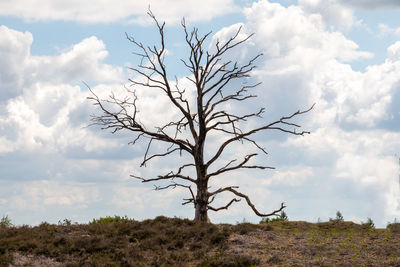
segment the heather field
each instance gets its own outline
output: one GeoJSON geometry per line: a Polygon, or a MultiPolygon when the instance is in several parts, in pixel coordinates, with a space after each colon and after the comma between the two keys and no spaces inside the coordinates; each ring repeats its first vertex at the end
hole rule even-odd
{"type": "Polygon", "coordinates": [[[0,231],[0,266],[7,266],[400,266],[400,223],[389,224],[386,229],[375,229],[372,223],[358,224],[335,219],[328,222],[313,223],[277,220],[254,224],[244,222],[233,225],[197,223],[187,219],[160,217],[151,220],[137,221],[127,218],[117,216],[96,219],[87,224],[73,224],[68,220],[60,221],[57,225],[44,223],[34,227],[28,226],[13,226],[3,221],[0,231]]]}

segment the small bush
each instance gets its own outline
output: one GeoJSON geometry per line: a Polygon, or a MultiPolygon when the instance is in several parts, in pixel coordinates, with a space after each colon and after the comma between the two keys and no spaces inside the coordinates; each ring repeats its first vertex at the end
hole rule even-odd
{"type": "Polygon", "coordinates": [[[387,229],[388,229],[393,233],[399,233],[400,235],[400,223],[395,222],[393,223],[388,224],[387,229]]]}
{"type": "Polygon", "coordinates": [[[339,221],[344,221],[343,215],[342,215],[340,211],[337,211],[336,214],[336,220],[339,221]]]}
{"type": "Polygon", "coordinates": [[[274,218],[272,218],[272,219],[268,217],[264,218],[260,221],[260,224],[263,224],[271,222],[280,221],[288,221],[288,217],[286,213],[283,210],[280,215],[278,217],[274,218]]]}
{"type": "Polygon", "coordinates": [[[105,217],[101,217],[98,219],[94,219],[88,224],[105,224],[117,222],[123,221],[127,221],[130,219],[127,216],[121,217],[117,215],[116,215],[113,217],[109,216],[105,217]]]}
{"type": "Polygon", "coordinates": [[[368,217],[367,222],[363,223],[365,222],[362,222],[362,225],[368,227],[366,228],[371,228],[371,229],[375,228],[375,225],[372,219],[368,217]]]}
{"type": "Polygon", "coordinates": [[[344,218],[341,212],[339,211],[336,212],[336,217],[335,219],[329,218],[330,223],[331,222],[334,221],[339,222],[343,222],[344,220],[344,218]]]}
{"type": "Polygon", "coordinates": [[[61,220],[58,221],[58,225],[63,226],[70,226],[72,224],[71,220],[65,219],[61,221],[61,220]]]}
{"type": "Polygon", "coordinates": [[[7,216],[9,215],[6,215],[2,217],[0,221],[0,227],[11,227],[14,225],[11,223],[11,219],[7,216]]]}

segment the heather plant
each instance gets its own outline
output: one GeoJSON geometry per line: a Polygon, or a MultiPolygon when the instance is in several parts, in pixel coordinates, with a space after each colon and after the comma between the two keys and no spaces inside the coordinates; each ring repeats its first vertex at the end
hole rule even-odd
{"type": "Polygon", "coordinates": [[[388,223],[387,228],[388,229],[393,233],[400,233],[400,224],[396,218],[393,223],[388,223]]]}
{"type": "MultiPolygon", "coordinates": [[[[62,221],[58,224],[43,223],[37,226],[0,227],[0,266],[339,266],[400,266],[400,223],[390,223],[387,229],[375,229],[351,222],[321,222],[316,224],[298,221],[287,221],[287,214],[281,214],[272,224],[253,224],[246,222],[235,225],[202,223],[187,219],[160,217],[141,221],[117,216],[94,219],[90,224],[68,224],[69,220],[62,221]]],[[[373,223],[371,218],[369,226],[373,223]]]]}

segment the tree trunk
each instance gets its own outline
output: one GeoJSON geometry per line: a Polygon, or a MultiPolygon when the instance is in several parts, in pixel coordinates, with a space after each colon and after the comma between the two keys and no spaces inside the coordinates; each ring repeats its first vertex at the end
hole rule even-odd
{"type": "Polygon", "coordinates": [[[208,200],[207,183],[203,182],[199,182],[198,185],[196,199],[195,216],[194,221],[199,222],[210,222],[209,218],[208,217],[208,208],[207,210],[208,200]]]}

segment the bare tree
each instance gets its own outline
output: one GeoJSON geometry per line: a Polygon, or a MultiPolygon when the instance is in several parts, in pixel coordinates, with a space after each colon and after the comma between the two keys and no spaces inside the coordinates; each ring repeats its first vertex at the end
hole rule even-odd
{"type": "Polygon", "coordinates": [[[243,130],[246,120],[261,118],[265,108],[242,115],[236,114],[224,108],[226,104],[245,101],[257,96],[248,92],[258,85],[243,83],[238,87],[232,86],[232,81],[248,78],[255,67],[254,63],[262,54],[256,55],[243,65],[236,61],[223,59],[227,52],[249,40],[252,35],[243,36],[241,27],[227,40],[215,42],[212,51],[205,48],[205,43],[211,32],[201,36],[196,28],[189,31],[183,19],[181,23],[185,34],[185,40],[190,52],[187,60],[182,60],[183,65],[191,74],[186,77],[193,85],[196,95],[194,102],[189,100],[184,89],[179,86],[178,81],[172,83],[168,78],[164,58],[166,51],[164,33],[165,23],[160,24],[150,10],[150,16],[157,26],[160,38],[159,46],[146,46],[127,34],[127,39],[139,50],[135,54],[142,58],[137,67],[130,68],[139,78],[130,81],[133,88],[145,88],[152,90],[158,90],[168,98],[172,108],[176,109],[181,117],[159,126],[151,130],[139,120],[136,90],[127,89],[129,96],[122,99],[112,95],[108,99],[102,100],[92,91],[92,96],[88,98],[102,111],[101,115],[93,115],[92,124],[102,126],[102,129],[110,129],[114,133],[120,131],[130,131],[136,134],[132,144],[143,138],[148,142],[141,166],[158,157],[165,157],[178,153],[186,153],[191,160],[165,174],[150,178],[131,175],[145,183],[152,182],[169,181],[166,185],[156,186],[156,190],[180,187],[186,188],[191,195],[181,204],[193,203],[195,210],[195,221],[209,221],[208,210],[216,211],[227,209],[234,203],[244,199],[256,215],[264,217],[276,215],[285,208],[284,202],[277,209],[269,213],[260,213],[247,195],[239,191],[237,186],[228,186],[209,192],[209,181],[222,174],[242,169],[273,169],[273,167],[249,164],[258,153],[247,154],[241,160],[233,159],[219,167],[215,168],[225,150],[238,142],[249,144],[262,153],[267,154],[265,150],[253,137],[257,133],[269,130],[275,130],[295,135],[304,135],[310,132],[297,130],[301,126],[290,121],[295,117],[310,111],[313,107],[303,111],[298,111],[269,123],[262,122],[259,126],[249,130],[243,130]],[[217,148],[214,154],[205,158],[205,144],[207,137],[218,132],[227,137],[217,148]],[[224,192],[232,193],[234,197],[225,206],[215,207],[211,205],[217,195],[224,192]],[[169,144],[169,148],[153,155],[149,149],[155,141],[169,144]]]}

